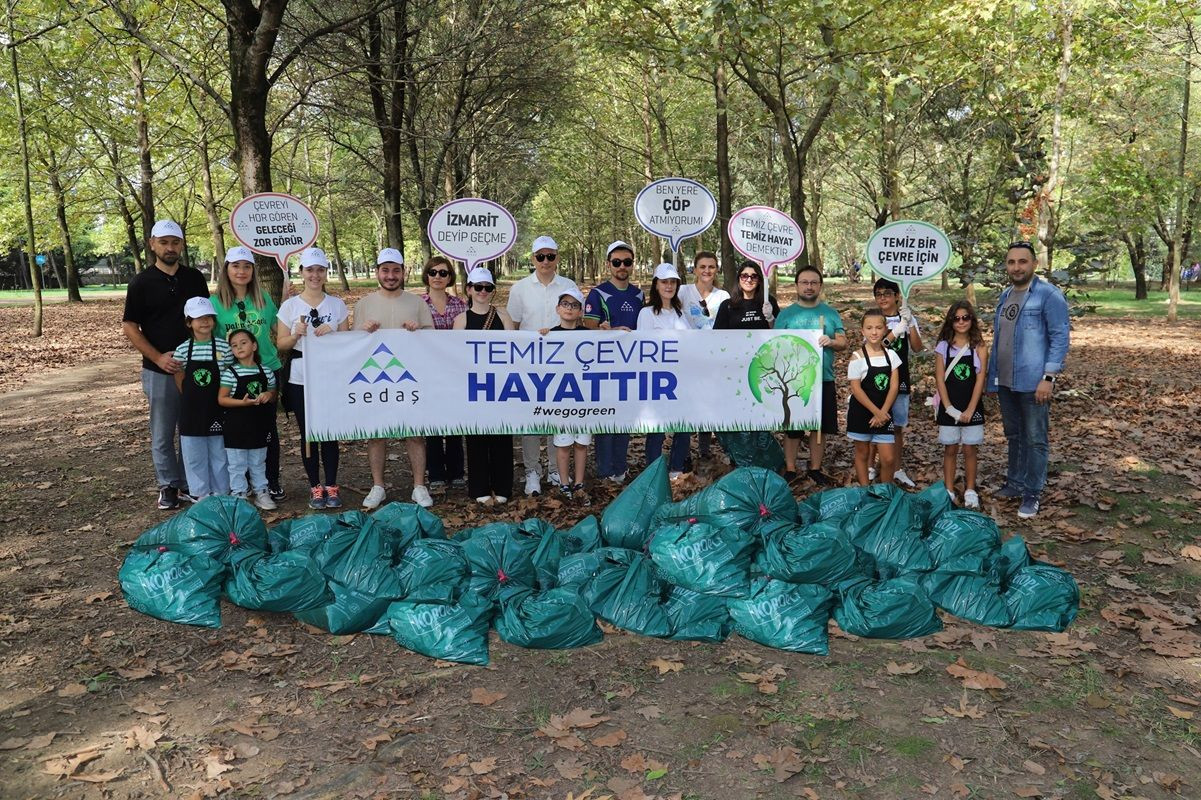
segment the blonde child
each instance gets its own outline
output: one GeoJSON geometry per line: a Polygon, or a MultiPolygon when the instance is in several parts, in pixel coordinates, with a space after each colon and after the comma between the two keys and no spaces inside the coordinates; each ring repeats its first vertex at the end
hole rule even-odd
{"type": "Polygon", "coordinates": [[[854,466],[859,485],[869,485],[868,469],[871,446],[876,446],[880,462],[879,478],[881,483],[892,483],[897,462],[894,426],[890,413],[899,391],[900,357],[882,343],[888,330],[884,313],[878,309],[869,309],[862,317],[863,344],[860,352],[853,353],[847,368],[851,391],[847,419],[847,435],[854,443],[854,466]]]}

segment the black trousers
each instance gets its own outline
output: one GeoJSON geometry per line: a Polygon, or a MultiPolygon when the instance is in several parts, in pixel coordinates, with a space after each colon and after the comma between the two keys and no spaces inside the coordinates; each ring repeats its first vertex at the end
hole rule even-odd
{"type": "Polygon", "coordinates": [[[466,450],[468,466],[468,495],[475,498],[494,494],[508,498],[512,496],[514,467],[513,437],[509,435],[480,435],[466,437],[466,450]]]}
{"type": "Polygon", "coordinates": [[[304,410],[304,386],[288,383],[285,390],[288,395],[288,403],[296,418],[301,438],[301,450],[302,462],[311,487],[322,485],[320,478],[321,465],[324,465],[325,479],[324,485],[337,485],[337,476],[339,461],[339,442],[326,442],[306,444],[304,440],[305,423],[304,410]]]}
{"type": "Polygon", "coordinates": [[[428,477],[431,482],[439,481],[448,483],[464,477],[463,436],[427,436],[426,440],[428,477]]]}

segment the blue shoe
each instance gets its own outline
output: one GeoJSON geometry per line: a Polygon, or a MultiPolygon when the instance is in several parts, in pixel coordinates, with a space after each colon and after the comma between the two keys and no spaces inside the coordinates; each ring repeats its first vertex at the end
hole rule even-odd
{"type": "Polygon", "coordinates": [[[1007,483],[993,493],[995,498],[1014,499],[1022,498],[1024,493],[1010,486],[1007,483]]]}
{"type": "Polygon", "coordinates": [[[1040,504],[1039,498],[1027,496],[1023,498],[1022,502],[1018,511],[1018,517],[1022,519],[1031,519],[1039,514],[1040,504]]]}
{"type": "Polygon", "coordinates": [[[324,486],[315,486],[311,488],[311,497],[308,504],[310,508],[317,510],[326,509],[326,499],[324,486]]]}

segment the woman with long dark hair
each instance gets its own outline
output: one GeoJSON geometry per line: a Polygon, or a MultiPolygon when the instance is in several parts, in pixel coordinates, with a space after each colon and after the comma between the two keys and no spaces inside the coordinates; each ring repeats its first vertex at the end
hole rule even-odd
{"type": "Polygon", "coordinates": [[[775,297],[766,292],[764,285],[764,275],[759,265],[754,262],[747,260],[740,265],[737,274],[738,287],[732,292],[730,298],[722,303],[718,310],[713,329],[771,329],[773,320],[779,313],[779,306],[775,297]]]}

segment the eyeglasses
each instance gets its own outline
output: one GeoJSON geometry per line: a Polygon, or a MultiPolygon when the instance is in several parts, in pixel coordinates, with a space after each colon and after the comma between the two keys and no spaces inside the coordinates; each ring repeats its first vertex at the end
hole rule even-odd
{"type": "Polygon", "coordinates": [[[623,259],[611,259],[610,263],[613,268],[625,267],[627,268],[632,267],[634,262],[632,258],[625,258],[623,259]]]}
{"type": "Polygon", "coordinates": [[[537,262],[541,263],[545,261],[555,261],[558,257],[558,253],[550,253],[548,254],[536,254],[534,257],[537,262]]]}
{"type": "Polygon", "coordinates": [[[883,298],[895,295],[897,293],[891,290],[880,290],[873,292],[874,297],[879,298],[883,298]]]}
{"type": "Polygon", "coordinates": [[[247,321],[248,316],[246,310],[246,306],[245,301],[239,301],[235,304],[238,310],[238,316],[239,320],[243,322],[247,321]]]}
{"type": "Polygon", "coordinates": [[[486,293],[490,293],[494,291],[497,287],[493,284],[485,284],[479,283],[472,286],[474,290],[486,293]]]}
{"type": "Polygon", "coordinates": [[[443,269],[431,269],[426,270],[426,275],[429,277],[437,277],[448,278],[452,274],[449,270],[443,269]]]}
{"type": "Polygon", "coordinates": [[[742,273],[738,276],[740,281],[753,281],[758,282],[759,278],[758,274],[752,273],[742,273]]]}
{"type": "Polygon", "coordinates": [[[956,315],[952,318],[954,322],[970,322],[973,320],[973,316],[956,315]]]}
{"type": "Polygon", "coordinates": [[[579,302],[571,301],[561,301],[558,305],[563,308],[570,310],[576,310],[582,308],[582,306],[579,302]]]}

